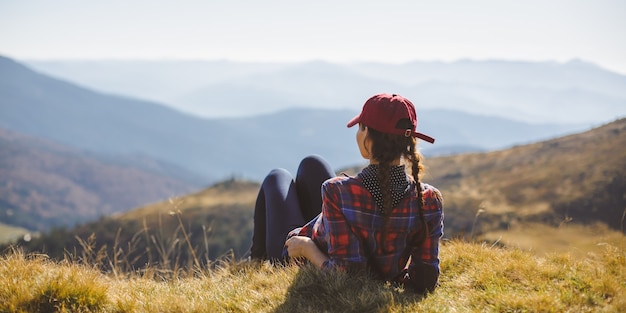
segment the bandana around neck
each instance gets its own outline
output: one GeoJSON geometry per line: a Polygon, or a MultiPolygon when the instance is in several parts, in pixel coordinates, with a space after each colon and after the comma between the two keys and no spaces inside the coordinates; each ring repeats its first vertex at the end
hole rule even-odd
{"type": "MultiPolygon", "coordinates": [[[[403,199],[409,190],[409,179],[406,173],[403,165],[396,165],[390,167],[390,177],[392,197],[392,209],[403,199]]],[[[379,166],[375,164],[372,164],[363,169],[357,176],[361,179],[365,188],[369,191],[376,203],[381,213],[385,212],[384,211],[383,200],[379,182],[377,176],[379,166]]]]}

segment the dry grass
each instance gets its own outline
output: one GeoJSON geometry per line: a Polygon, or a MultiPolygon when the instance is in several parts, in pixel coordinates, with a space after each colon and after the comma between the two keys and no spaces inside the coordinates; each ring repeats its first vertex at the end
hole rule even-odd
{"type": "Polygon", "coordinates": [[[55,312],[332,312],[584,312],[595,311],[626,312],[626,251],[607,244],[600,253],[576,258],[567,253],[550,254],[539,256],[517,249],[507,249],[452,240],[441,245],[442,273],[439,288],[433,293],[424,297],[405,291],[401,288],[375,282],[364,276],[350,276],[340,273],[316,270],[310,267],[274,266],[267,263],[238,263],[226,261],[211,268],[165,276],[152,270],[114,275],[100,272],[92,265],[73,262],[54,262],[41,255],[28,255],[15,251],[7,253],[0,259],[0,312],[27,312],[38,311],[55,312]]]}
{"type": "Polygon", "coordinates": [[[567,253],[575,257],[583,258],[591,253],[598,254],[603,252],[606,245],[612,245],[623,251],[626,251],[626,237],[618,231],[610,229],[606,225],[598,223],[587,226],[570,223],[564,223],[557,227],[553,227],[548,225],[535,223],[527,223],[523,224],[517,224],[506,230],[491,231],[479,237],[488,242],[496,242],[499,244],[520,249],[541,256],[553,253],[567,253]]]}

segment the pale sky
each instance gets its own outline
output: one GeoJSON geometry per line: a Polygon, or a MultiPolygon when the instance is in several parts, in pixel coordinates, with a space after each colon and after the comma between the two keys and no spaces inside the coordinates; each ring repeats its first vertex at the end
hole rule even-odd
{"type": "Polygon", "coordinates": [[[428,61],[453,61],[461,59],[485,60],[490,59],[566,62],[576,57],[626,75],[626,0],[514,0],[360,1],[228,0],[221,1],[203,0],[0,0],[0,55],[22,60],[35,59],[189,59],[292,62],[314,60],[341,62],[372,61],[390,63],[399,63],[417,60],[428,61]]]}

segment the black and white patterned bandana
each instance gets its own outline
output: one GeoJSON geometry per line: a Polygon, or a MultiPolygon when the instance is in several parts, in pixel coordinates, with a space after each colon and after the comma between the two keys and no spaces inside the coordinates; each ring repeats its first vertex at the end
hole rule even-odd
{"type": "MultiPolygon", "coordinates": [[[[395,165],[390,168],[390,176],[392,196],[392,208],[394,208],[405,196],[409,190],[409,178],[405,171],[405,167],[402,165],[395,165]]],[[[377,177],[377,173],[379,166],[375,164],[372,164],[363,169],[357,176],[362,180],[364,186],[370,193],[374,199],[381,213],[384,213],[383,198],[380,189],[380,184],[377,177]]]]}

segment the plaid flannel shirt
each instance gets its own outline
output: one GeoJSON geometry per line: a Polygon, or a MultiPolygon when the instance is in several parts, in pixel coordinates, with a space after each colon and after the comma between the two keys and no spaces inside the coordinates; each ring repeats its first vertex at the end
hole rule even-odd
{"type": "Polygon", "coordinates": [[[303,227],[292,230],[287,238],[298,235],[312,238],[318,248],[328,256],[329,260],[324,263],[323,268],[354,269],[374,268],[384,280],[403,282],[408,276],[417,277],[419,273],[412,275],[419,267],[430,266],[439,276],[439,241],[443,234],[443,200],[440,192],[434,187],[424,183],[421,184],[424,204],[423,212],[428,228],[428,233],[420,245],[415,240],[424,229],[419,217],[417,195],[415,188],[415,181],[405,174],[408,186],[406,194],[394,207],[388,221],[386,237],[382,240],[383,218],[378,205],[364,185],[360,177],[337,177],[327,180],[322,186],[322,212],[303,227]]]}

